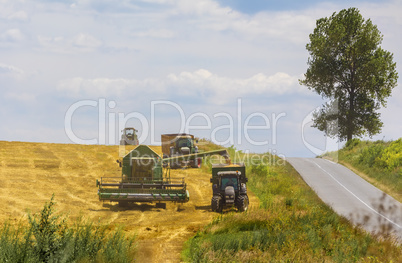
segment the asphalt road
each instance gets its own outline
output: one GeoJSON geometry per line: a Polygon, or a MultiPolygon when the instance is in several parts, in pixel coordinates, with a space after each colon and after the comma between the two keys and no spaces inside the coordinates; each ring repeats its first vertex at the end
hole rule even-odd
{"type": "Polygon", "coordinates": [[[402,243],[402,204],[369,183],[344,166],[324,159],[314,158],[287,158],[286,160],[296,169],[305,181],[318,195],[325,203],[331,206],[336,213],[345,217],[355,224],[361,226],[366,230],[373,233],[387,234],[391,233],[402,243]]]}

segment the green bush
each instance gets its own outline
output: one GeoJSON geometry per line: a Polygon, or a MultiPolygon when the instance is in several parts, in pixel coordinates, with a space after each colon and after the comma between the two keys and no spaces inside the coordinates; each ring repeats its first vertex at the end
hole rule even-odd
{"type": "Polygon", "coordinates": [[[384,167],[391,171],[392,170],[394,169],[402,166],[402,138],[399,139],[393,142],[387,147],[383,150],[382,154],[379,158],[379,160],[384,167]]]}
{"type": "Polygon", "coordinates": [[[250,172],[255,175],[260,176],[267,176],[268,174],[268,166],[261,164],[257,165],[251,165],[250,168],[251,166],[250,172]]]}
{"type": "Polygon", "coordinates": [[[385,148],[386,147],[382,144],[375,144],[365,148],[364,147],[359,156],[359,163],[371,167],[376,166],[374,165],[381,166],[382,161],[381,157],[385,148]]]}
{"type": "Polygon", "coordinates": [[[91,223],[86,223],[81,220],[76,221],[72,228],[67,225],[67,218],[54,214],[54,196],[51,197],[50,203],[46,203],[40,214],[32,215],[28,215],[29,226],[25,226],[21,224],[16,228],[12,227],[9,223],[4,224],[3,228],[0,233],[0,262],[131,262],[135,247],[134,237],[125,237],[121,229],[108,233],[108,226],[95,226],[91,223]]]}
{"type": "Polygon", "coordinates": [[[60,216],[53,216],[54,208],[54,194],[49,202],[45,205],[40,215],[28,216],[29,221],[34,239],[32,241],[34,252],[37,255],[40,262],[48,262],[55,257],[55,255],[62,247],[66,245],[64,243],[68,235],[67,231],[67,227],[65,219],[60,221],[60,216]]]}
{"type": "Polygon", "coordinates": [[[361,140],[357,138],[354,138],[350,140],[345,144],[345,148],[350,149],[351,149],[357,146],[361,141],[361,140]]]}
{"type": "MultiPolygon", "coordinates": [[[[359,141],[359,143],[352,148],[345,147],[337,152],[339,161],[347,164],[371,178],[383,186],[382,190],[385,191],[399,201],[402,201],[401,195],[402,191],[402,138],[395,141],[385,141],[381,140],[377,141],[359,141]]],[[[349,145],[355,145],[352,141],[349,145]]]]}

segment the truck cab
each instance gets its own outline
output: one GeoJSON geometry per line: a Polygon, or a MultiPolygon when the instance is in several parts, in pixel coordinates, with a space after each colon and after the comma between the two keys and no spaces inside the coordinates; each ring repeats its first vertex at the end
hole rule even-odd
{"type": "MultiPolygon", "coordinates": [[[[176,134],[162,134],[161,137],[163,157],[165,158],[182,156],[199,153],[198,148],[195,144],[197,141],[193,135],[184,133],[180,133],[176,134]]],[[[201,166],[202,158],[194,158],[196,159],[186,158],[188,159],[183,159],[179,161],[170,161],[169,165],[171,169],[176,169],[185,167],[200,168],[201,166]]]]}
{"type": "Polygon", "coordinates": [[[178,136],[174,146],[171,146],[170,149],[170,155],[173,156],[174,156],[174,154],[186,155],[196,153],[198,152],[198,147],[194,145],[194,138],[193,138],[190,136],[178,136]]]}

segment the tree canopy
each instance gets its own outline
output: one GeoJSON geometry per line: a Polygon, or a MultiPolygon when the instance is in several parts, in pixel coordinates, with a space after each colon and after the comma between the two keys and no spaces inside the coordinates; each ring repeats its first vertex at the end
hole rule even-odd
{"type": "Polygon", "coordinates": [[[333,13],[331,17],[318,19],[313,33],[309,35],[310,42],[305,46],[310,55],[307,62],[308,68],[304,79],[298,81],[329,101],[318,111],[313,114],[313,126],[324,132],[331,137],[337,137],[341,140],[350,139],[367,135],[371,136],[379,133],[383,125],[378,112],[381,106],[386,108],[386,100],[391,94],[392,90],[397,84],[398,75],[396,71],[396,65],[393,61],[393,54],[381,48],[383,37],[377,27],[370,19],[365,20],[357,8],[350,8],[333,13]]]}

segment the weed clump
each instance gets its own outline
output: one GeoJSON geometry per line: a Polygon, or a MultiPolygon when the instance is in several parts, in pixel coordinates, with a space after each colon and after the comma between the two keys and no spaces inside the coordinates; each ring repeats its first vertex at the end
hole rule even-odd
{"type": "Polygon", "coordinates": [[[389,171],[400,168],[402,165],[402,138],[399,139],[393,142],[387,147],[383,150],[381,157],[379,157],[379,161],[381,161],[381,165],[389,171]]]}
{"type": "Polygon", "coordinates": [[[131,262],[135,247],[135,237],[125,237],[121,229],[115,231],[109,232],[107,226],[102,226],[84,222],[81,218],[71,226],[68,225],[67,218],[60,215],[55,215],[55,204],[53,195],[50,202],[46,203],[42,211],[38,214],[32,215],[28,215],[28,225],[19,224],[16,229],[7,222],[0,231],[0,262],[131,262]]]}

